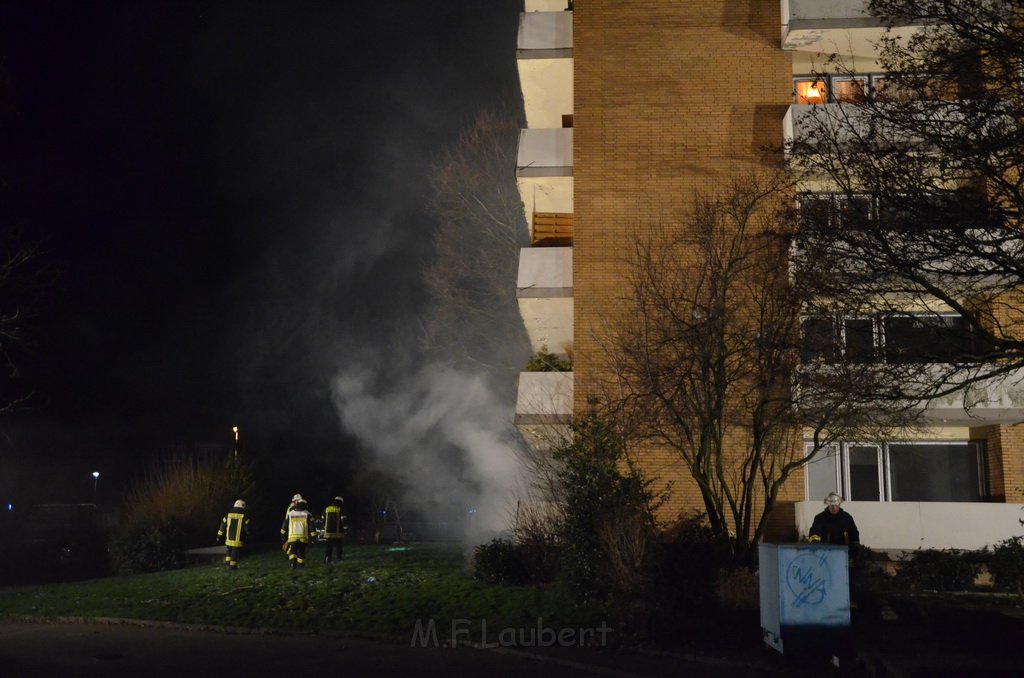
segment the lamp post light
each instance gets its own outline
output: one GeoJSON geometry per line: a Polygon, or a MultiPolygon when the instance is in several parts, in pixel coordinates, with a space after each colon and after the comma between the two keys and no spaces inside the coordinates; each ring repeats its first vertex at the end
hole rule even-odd
{"type": "Polygon", "coordinates": [[[98,471],[93,471],[91,474],[94,480],[94,503],[96,503],[97,493],[98,481],[100,474],[98,471]]]}
{"type": "Polygon", "coordinates": [[[233,452],[234,460],[237,461],[239,453],[239,445],[238,447],[239,439],[239,426],[233,426],[232,429],[234,437],[234,445],[233,452]]]}

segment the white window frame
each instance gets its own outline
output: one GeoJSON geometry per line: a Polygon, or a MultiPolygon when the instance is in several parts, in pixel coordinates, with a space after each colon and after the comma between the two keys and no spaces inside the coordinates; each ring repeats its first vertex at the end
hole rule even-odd
{"type": "MultiPolygon", "coordinates": [[[[813,463],[823,461],[829,453],[830,448],[834,450],[836,491],[846,499],[850,499],[852,484],[850,474],[849,447],[875,447],[878,455],[879,494],[881,502],[892,502],[891,472],[889,450],[889,445],[913,445],[918,446],[961,445],[972,448],[977,468],[978,485],[977,489],[979,500],[983,500],[987,493],[987,474],[984,447],[981,442],[973,440],[926,440],[918,441],[894,440],[880,443],[871,442],[844,441],[823,447],[817,454],[813,463]]],[[[821,500],[822,497],[811,496],[810,479],[805,470],[804,477],[804,495],[808,501],[821,500]]],[[[813,443],[804,442],[805,457],[813,447],[813,443]]]]}

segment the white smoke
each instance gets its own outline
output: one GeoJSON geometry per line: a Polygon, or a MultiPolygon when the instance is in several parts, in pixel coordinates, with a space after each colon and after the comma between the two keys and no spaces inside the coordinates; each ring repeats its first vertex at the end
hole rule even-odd
{"type": "Polygon", "coordinates": [[[499,531],[507,527],[509,511],[522,482],[518,440],[511,427],[511,410],[490,390],[484,377],[437,364],[424,366],[400,382],[379,386],[370,370],[354,368],[344,369],[335,377],[332,390],[334,402],[345,429],[359,438],[370,452],[376,469],[395,478],[408,489],[407,503],[464,507],[467,511],[475,509],[475,532],[499,531]]]}

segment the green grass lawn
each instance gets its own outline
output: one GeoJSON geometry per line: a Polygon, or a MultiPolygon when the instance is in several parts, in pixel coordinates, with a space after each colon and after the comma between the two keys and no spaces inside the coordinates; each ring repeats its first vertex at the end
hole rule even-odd
{"type": "Polygon", "coordinates": [[[329,566],[322,561],[322,547],[313,547],[305,569],[292,571],[280,550],[257,550],[244,554],[239,571],[226,571],[220,563],[173,571],[22,588],[0,593],[0,615],[111,617],[225,626],[301,630],[369,632],[409,636],[418,621],[434,620],[439,634],[448,633],[452,619],[467,620],[468,638],[478,635],[482,619],[488,629],[535,627],[541,617],[546,627],[585,627],[601,622],[599,613],[574,606],[562,586],[512,587],[487,585],[474,579],[468,569],[466,555],[459,545],[416,544],[401,548],[382,546],[346,546],[344,560],[329,566]]]}

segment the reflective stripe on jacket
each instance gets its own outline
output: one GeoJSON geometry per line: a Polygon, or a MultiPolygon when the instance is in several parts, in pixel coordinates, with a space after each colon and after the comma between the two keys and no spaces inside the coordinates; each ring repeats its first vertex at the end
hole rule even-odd
{"type": "Polygon", "coordinates": [[[344,529],[344,516],[340,505],[333,504],[326,507],[323,516],[323,537],[329,539],[339,539],[343,537],[344,529]]]}
{"type": "Polygon", "coordinates": [[[296,509],[288,512],[287,517],[282,526],[282,536],[286,535],[288,542],[300,541],[307,544],[311,539],[312,531],[312,516],[308,511],[296,509]]]}
{"type": "Polygon", "coordinates": [[[218,532],[218,537],[225,537],[225,546],[232,547],[240,547],[244,545],[244,541],[248,532],[249,521],[243,512],[232,510],[222,520],[221,528],[218,532]]]}

